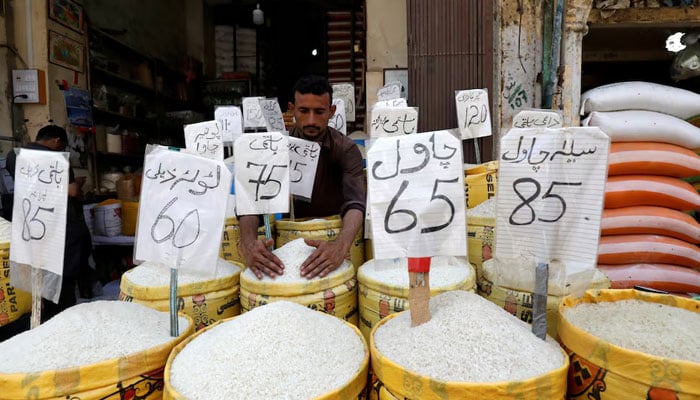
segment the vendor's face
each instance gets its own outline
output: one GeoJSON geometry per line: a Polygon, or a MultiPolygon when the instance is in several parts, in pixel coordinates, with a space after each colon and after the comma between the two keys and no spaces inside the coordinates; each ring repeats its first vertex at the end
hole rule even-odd
{"type": "Polygon", "coordinates": [[[312,93],[303,94],[295,92],[294,103],[289,103],[289,109],[292,110],[295,120],[295,126],[301,130],[305,136],[311,139],[317,138],[325,132],[328,124],[329,119],[335,111],[335,106],[331,106],[330,96],[327,92],[321,95],[316,95],[312,93]]]}

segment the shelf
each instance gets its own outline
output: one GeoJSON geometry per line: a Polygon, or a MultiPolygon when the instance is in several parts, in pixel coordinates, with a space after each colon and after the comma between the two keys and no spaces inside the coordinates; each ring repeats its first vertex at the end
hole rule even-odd
{"type": "Polygon", "coordinates": [[[153,124],[157,123],[153,120],[126,115],[117,112],[101,109],[102,108],[93,107],[92,109],[94,113],[98,116],[102,116],[107,118],[111,118],[127,122],[142,124],[153,124]]]}
{"type": "Polygon", "coordinates": [[[119,153],[103,152],[97,152],[98,157],[112,158],[123,159],[127,161],[138,161],[143,159],[145,155],[132,155],[119,153]]]}
{"type": "Polygon", "coordinates": [[[91,68],[93,72],[96,72],[102,75],[118,82],[123,83],[147,92],[154,93],[156,92],[155,88],[146,85],[138,81],[136,81],[116,73],[110,71],[100,67],[93,67],[91,68]]]}
{"type": "Polygon", "coordinates": [[[591,27],[610,28],[637,27],[647,27],[651,26],[661,28],[687,28],[700,27],[700,8],[682,7],[662,7],[660,8],[629,8],[613,10],[608,10],[592,9],[588,18],[588,22],[591,27]]]}

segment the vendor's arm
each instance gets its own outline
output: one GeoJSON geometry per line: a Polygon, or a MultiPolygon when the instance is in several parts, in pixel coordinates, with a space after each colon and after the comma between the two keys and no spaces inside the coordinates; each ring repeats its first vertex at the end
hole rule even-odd
{"type": "Polygon", "coordinates": [[[259,222],[259,216],[255,215],[238,216],[241,239],[241,250],[245,259],[245,264],[260,280],[264,274],[273,278],[284,273],[284,266],[280,259],[272,253],[269,249],[274,243],[273,238],[262,239],[258,239],[257,233],[259,222]]]}
{"type": "Polygon", "coordinates": [[[318,248],[312,255],[307,258],[301,267],[301,275],[309,279],[311,279],[317,276],[323,277],[335,270],[340,266],[349,254],[350,249],[357,233],[361,229],[364,217],[364,213],[357,209],[349,209],[343,217],[343,226],[336,240],[332,241],[328,241],[305,239],[306,244],[318,248]]]}

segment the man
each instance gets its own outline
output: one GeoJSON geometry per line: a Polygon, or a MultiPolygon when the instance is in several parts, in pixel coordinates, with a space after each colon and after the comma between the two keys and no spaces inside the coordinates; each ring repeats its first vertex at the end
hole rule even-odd
{"type": "MultiPolygon", "coordinates": [[[[301,275],[309,279],[316,277],[324,277],[342,265],[357,233],[361,229],[365,210],[365,191],[361,153],[354,142],[335,129],[328,127],[328,122],[335,112],[335,108],[332,104],[332,88],[325,78],[312,75],[299,79],[294,87],[294,101],[288,105],[294,116],[295,124],[289,135],[318,143],[321,147],[317,170],[310,202],[294,199],[295,217],[322,217],[340,214],[344,225],[335,241],[305,240],[306,244],[317,248],[302,264],[301,275]]],[[[248,266],[259,279],[265,274],[271,277],[283,274],[285,266],[269,249],[275,241],[271,239],[263,240],[257,239],[257,228],[259,224],[259,216],[238,216],[241,232],[241,249],[248,266]]]]}
{"type": "MultiPolygon", "coordinates": [[[[90,234],[84,218],[79,198],[81,193],[80,186],[75,177],[74,172],[70,167],[69,172],[68,199],[67,207],[62,286],[58,305],[45,300],[42,312],[42,322],[47,320],[56,314],[71,306],[76,304],[75,287],[78,278],[90,269],[88,262],[92,246],[90,234]]],[[[35,142],[28,144],[24,148],[35,150],[56,151],[64,151],[68,142],[66,130],[56,125],[47,125],[38,131],[35,142]]],[[[17,154],[11,150],[7,156],[6,168],[14,180],[17,154]]]]}

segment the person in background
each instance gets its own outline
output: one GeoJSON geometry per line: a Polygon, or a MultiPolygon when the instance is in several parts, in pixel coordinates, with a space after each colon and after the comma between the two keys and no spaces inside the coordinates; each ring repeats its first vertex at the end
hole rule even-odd
{"type": "MultiPolygon", "coordinates": [[[[319,143],[321,148],[311,200],[294,199],[293,205],[296,218],[313,217],[341,216],[343,223],[341,231],[334,241],[305,240],[306,244],[317,248],[302,264],[301,275],[309,279],[328,275],[343,263],[357,233],[361,229],[364,217],[366,197],[361,153],[354,142],[338,131],[328,126],[328,122],[335,112],[335,108],[332,104],[332,87],[324,77],[311,75],[299,78],[294,87],[293,101],[288,104],[296,123],[289,133],[291,136],[319,143]]],[[[285,265],[268,249],[275,243],[273,239],[262,240],[257,238],[257,228],[260,223],[260,215],[238,216],[241,233],[241,248],[247,266],[259,279],[265,274],[271,277],[283,274],[285,265]]]]}
{"type": "MultiPolygon", "coordinates": [[[[44,301],[41,317],[43,322],[77,302],[75,291],[78,280],[87,275],[91,269],[88,262],[92,247],[92,243],[90,233],[85,221],[80,200],[81,194],[81,184],[76,179],[73,169],[69,167],[68,201],[66,215],[66,226],[62,286],[58,304],[48,301],[44,301]]],[[[25,146],[26,149],[50,151],[64,151],[68,143],[67,133],[64,128],[56,125],[47,125],[39,130],[36,137],[36,141],[25,146]]],[[[16,155],[15,151],[10,151],[7,157],[6,168],[14,179],[15,175],[16,155]]]]}

